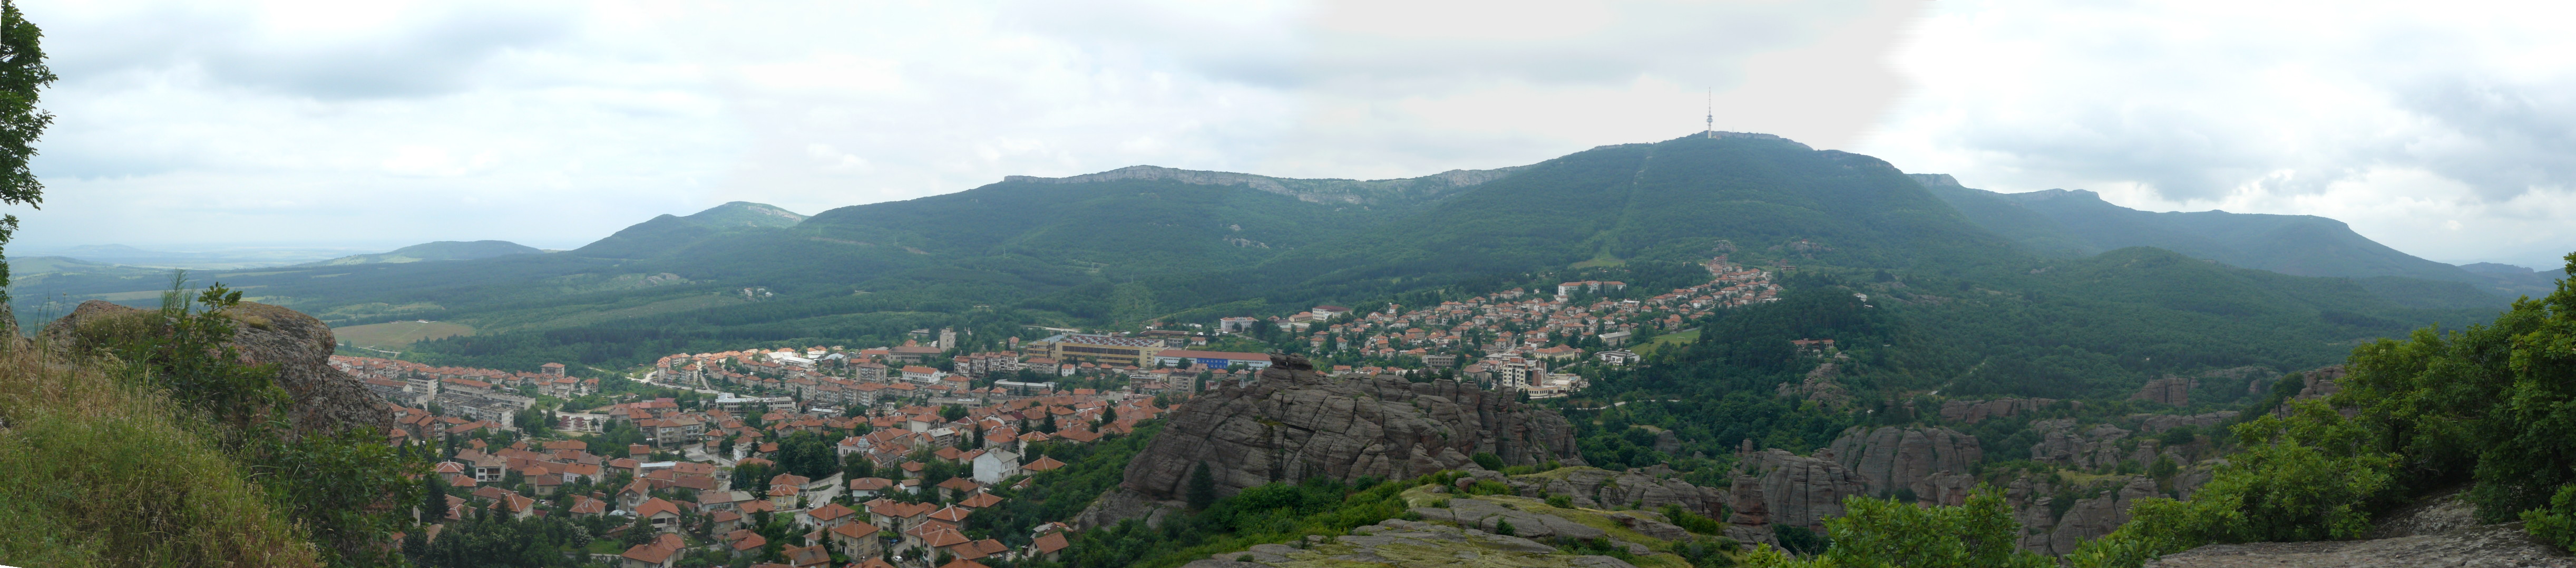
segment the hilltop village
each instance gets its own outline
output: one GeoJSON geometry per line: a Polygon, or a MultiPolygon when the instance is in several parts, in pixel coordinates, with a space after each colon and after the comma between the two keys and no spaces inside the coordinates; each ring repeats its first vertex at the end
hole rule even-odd
{"type": "Polygon", "coordinates": [[[1126,435],[1203,392],[1250,380],[1272,361],[1267,353],[1211,350],[1209,346],[1304,341],[1307,352],[1322,360],[1389,361],[1389,365],[1331,365],[1335,376],[1452,377],[1537,398],[1563,396],[1587,384],[1579,369],[1634,364],[1636,341],[1668,334],[1711,311],[1777,299],[1771,272],[1734,265],[1721,256],[1706,263],[1710,281],[1641,299],[1616,281],[1563,282],[1552,291],[1516,289],[1430,306],[1389,305],[1363,314],[1334,305],[1268,318],[1230,317],[1206,324],[1091,334],[1070,330],[1036,341],[1007,340],[1005,351],[964,352],[954,330],[920,330],[899,346],[776,348],[668,355],[628,377],[575,378],[556,362],[532,372],[431,366],[398,360],[334,355],[331,364],[367,385],[399,424],[388,442],[442,448],[438,471],[453,520],[466,508],[482,508],[506,517],[586,519],[615,542],[592,542],[588,553],[630,568],[729,565],[978,568],[981,561],[1052,557],[1066,547],[1065,524],[1043,522],[1024,534],[967,536],[966,519],[980,509],[1008,508],[1033,475],[1066,466],[1052,454],[1126,435]]]}

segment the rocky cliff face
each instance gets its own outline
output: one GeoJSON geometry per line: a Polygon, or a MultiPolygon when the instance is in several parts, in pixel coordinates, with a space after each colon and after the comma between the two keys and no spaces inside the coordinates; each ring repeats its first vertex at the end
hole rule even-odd
{"type": "Polygon", "coordinates": [[[2176,406],[2188,406],[2189,391],[2198,387],[2198,381],[2188,377],[2170,377],[2148,381],[2132,399],[2176,406]]]}
{"type": "Polygon", "coordinates": [[[1831,459],[1795,455],[1785,450],[1773,449],[1740,456],[1737,470],[1731,481],[1729,504],[1734,513],[1728,520],[1740,525],[1784,524],[1821,529],[1823,519],[1843,515],[1842,497],[1867,493],[1867,485],[1858,473],[1831,459]]]}
{"type": "MultiPolygon", "coordinates": [[[[277,365],[278,382],[294,400],[288,415],[299,432],[330,432],[352,427],[373,427],[381,431],[391,427],[390,414],[377,410],[372,396],[356,380],[328,364],[337,342],[326,324],[308,315],[273,305],[245,302],[223,313],[238,322],[233,343],[244,363],[277,365]]],[[[73,312],[48,324],[43,331],[50,346],[77,352],[101,349],[126,333],[152,333],[154,312],[93,300],[80,304],[73,312]]]]}
{"type": "Polygon", "coordinates": [[[1307,367],[1302,359],[1280,359],[1249,385],[1224,388],[1195,398],[1172,416],[1160,436],[1127,467],[1122,487],[1152,500],[1179,498],[1193,466],[1208,464],[1221,496],[1273,481],[1296,481],[1318,476],[1337,479],[1414,477],[1447,469],[1468,469],[1473,454],[1492,453],[1511,465],[1556,461],[1569,465],[1582,465],[1570,425],[1561,415],[1515,402],[1509,392],[1487,391],[1453,381],[1414,383],[1391,376],[1349,379],[1324,376],[1307,367]]]}
{"type": "Polygon", "coordinates": [[[1966,475],[1982,457],[1982,450],[1975,437],[1944,428],[1907,428],[1883,427],[1872,430],[1854,426],[1843,433],[1825,450],[1832,458],[1858,475],[1872,496],[1886,496],[1904,488],[1926,500],[1949,505],[1961,504],[1975,485],[1974,479],[1966,475]]]}

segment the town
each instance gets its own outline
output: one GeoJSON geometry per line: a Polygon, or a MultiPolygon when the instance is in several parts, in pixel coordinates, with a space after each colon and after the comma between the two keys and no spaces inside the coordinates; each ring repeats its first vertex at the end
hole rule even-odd
{"type": "MultiPolygon", "coordinates": [[[[1067,547],[1067,524],[1029,523],[1026,531],[1003,534],[968,528],[977,511],[1006,511],[1036,475],[1066,467],[1065,454],[1131,434],[1204,391],[1250,382],[1273,361],[1267,352],[1218,350],[1281,345],[1305,352],[1333,375],[1450,378],[1536,398],[1563,397],[1586,386],[1586,371],[1635,364],[1642,356],[1630,348],[1662,336],[1689,337],[1681,325],[1718,310],[1777,299],[1771,272],[1739,266],[1720,256],[1704,264],[1710,281],[1641,299],[1618,281],[1565,281],[1552,290],[1515,289],[1427,306],[1389,305],[1364,313],[1329,304],[1287,316],[1220,318],[1211,324],[1150,322],[1140,330],[1089,333],[1066,329],[1040,340],[1004,339],[1002,350],[967,352],[954,329],[916,330],[903,345],[866,348],[823,346],[673,354],[625,375],[578,379],[556,362],[532,372],[446,367],[371,357],[333,356],[330,361],[381,398],[397,424],[388,443],[436,448],[440,455],[435,483],[449,524],[473,518],[548,519],[583,528],[591,558],[629,568],[689,566],[979,568],[987,561],[1053,557],[1067,547]]],[[[446,532],[443,524],[407,537],[408,546],[430,546],[446,532]]]]}

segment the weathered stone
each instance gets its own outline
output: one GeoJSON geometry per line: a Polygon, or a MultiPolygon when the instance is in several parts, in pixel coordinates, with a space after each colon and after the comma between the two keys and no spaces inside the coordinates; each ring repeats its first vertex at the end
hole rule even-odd
{"type": "Polygon", "coordinates": [[[1747,516],[1748,524],[1768,522],[1820,529],[1823,519],[1842,515],[1841,501],[1844,496],[1866,494],[1867,486],[1857,474],[1830,459],[1794,455],[1784,450],[1773,449],[1746,455],[1740,460],[1734,480],[1731,507],[1739,511],[1762,511],[1757,515],[1747,516]]]}
{"type": "MultiPolygon", "coordinates": [[[[276,365],[278,372],[276,382],[290,395],[289,417],[297,432],[334,432],[353,427],[370,427],[382,432],[391,428],[391,414],[380,410],[374,397],[356,380],[328,363],[338,343],[326,324],[310,316],[273,305],[244,302],[222,313],[237,322],[233,345],[243,363],[276,365]]],[[[50,345],[72,352],[92,352],[108,348],[115,342],[163,332],[156,313],[92,299],[79,305],[73,312],[48,324],[43,331],[50,345]]]]}
{"type": "Polygon", "coordinates": [[[1928,482],[1936,474],[1968,472],[1982,458],[1982,449],[1974,437],[1944,428],[1910,428],[1882,427],[1872,430],[1854,426],[1844,431],[1828,448],[1828,452],[1838,462],[1860,477],[1871,496],[1887,496],[1902,487],[1920,496],[1937,492],[1928,482]]]}
{"type": "Polygon", "coordinates": [[[2130,519],[2129,509],[2135,500],[2157,495],[2154,480],[2141,476],[2132,476],[2126,484],[2117,490],[2098,497],[2078,500],[2060,519],[2048,537],[2050,554],[2062,555],[2072,552],[2083,542],[2109,533],[2130,519]]]}
{"type": "Polygon", "coordinates": [[[1346,481],[1364,477],[1387,479],[1419,476],[1440,470],[1469,468],[1473,453],[1493,453],[1512,466],[1550,461],[1582,466],[1569,423],[1558,414],[1514,402],[1510,392],[1485,390],[1450,380],[1415,383],[1391,376],[1348,379],[1323,376],[1299,360],[1280,359],[1249,385],[1231,386],[1201,395],[1173,414],[1163,432],[1126,468],[1123,486],[1153,499],[1175,499],[1193,466],[1208,463],[1221,496],[1264,483],[1322,477],[1346,481]]]}
{"type": "Polygon", "coordinates": [[[2205,546],[2151,560],[2144,565],[2149,568],[2405,568],[2448,566],[2559,568],[2576,567],[2576,558],[2527,534],[2519,523],[2468,527],[2438,533],[2359,541],[2231,544],[2205,546]]]}
{"type": "Polygon", "coordinates": [[[2136,414],[2129,417],[2140,422],[2140,430],[2146,432],[2160,432],[2182,426],[2213,427],[2239,415],[2239,412],[2231,410],[2184,416],[2178,415],[2136,414]]]}
{"type": "Polygon", "coordinates": [[[2195,378],[2185,377],[2169,377],[2148,381],[2132,399],[2176,406],[2188,406],[2189,390],[2198,387],[2198,382],[2195,378]]]}
{"type": "Polygon", "coordinates": [[[2062,465],[2079,469],[2115,466],[2125,456],[2118,443],[2129,435],[2130,431],[2106,424],[2097,425],[2079,432],[2073,419],[2054,419],[2034,422],[2029,428],[2043,433],[2042,441],[2032,446],[2032,459],[2038,462],[2062,465]]]}

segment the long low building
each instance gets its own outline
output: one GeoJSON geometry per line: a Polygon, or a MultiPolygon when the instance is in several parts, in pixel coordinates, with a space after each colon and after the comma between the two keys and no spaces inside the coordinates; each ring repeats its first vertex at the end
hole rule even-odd
{"type": "Polygon", "coordinates": [[[1064,335],[1050,346],[1050,357],[1060,361],[1085,361],[1136,366],[1142,367],[1150,364],[1156,354],[1166,350],[1162,340],[1153,339],[1096,335],[1064,335]]]}
{"type": "Polygon", "coordinates": [[[1185,364],[1194,367],[1216,369],[1225,369],[1240,365],[1248,369],[1263,369],[1272,364],[1267,354],[1258,353],[1201,351],[1177,349],[1164,349],[1153,357],[1158,366],[1175,367],[1185,364]]]}

